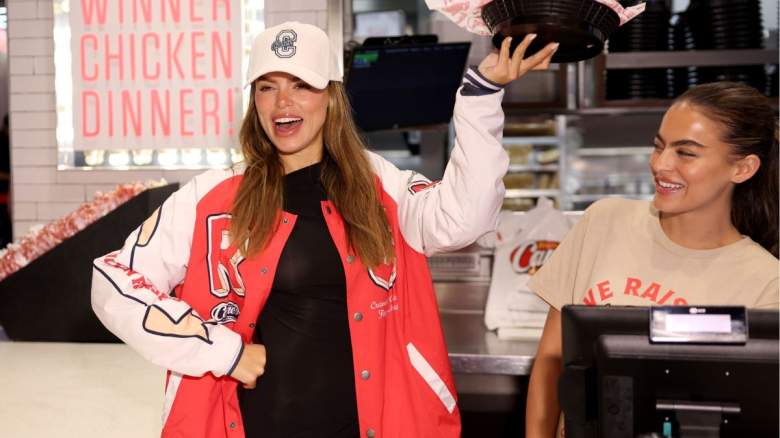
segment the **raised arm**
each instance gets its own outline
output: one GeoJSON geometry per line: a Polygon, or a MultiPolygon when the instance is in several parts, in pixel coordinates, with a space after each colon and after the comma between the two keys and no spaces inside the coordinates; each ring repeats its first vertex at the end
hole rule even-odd
{"type": "Polygon", "coordinates": [[[406,241],[416,250],[427,255],[459,249],[471,243],[484,234],[494,229],[504,196],[503,177],[507,171],[509,160],[501,143],[504,121],[501,105],[504,86],[534,68],[546,69],[557,46],[552,44],[529,58],[523,59],[525,50],[534,38],[529,35],[516,49],[514,55],[510,56],[510,38],[504,41],[500,51],[495,51],[486,57],[477,68],[470,68],[457,94],[453,118],[456,140],[442,180],[433,182],[423,176],[410,171],[400,171],[376,154],[369,155],[387,190],[397,203],[399,219],[406,241]]]}

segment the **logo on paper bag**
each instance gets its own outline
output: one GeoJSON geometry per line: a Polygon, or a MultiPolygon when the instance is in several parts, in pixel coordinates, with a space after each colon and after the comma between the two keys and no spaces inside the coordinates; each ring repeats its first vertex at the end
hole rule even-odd
{"type": "Polygon", "coordinates": [[[530,241],[522,243],[510,253],[510,264],[514,272],[521,274],[527,274],[532,275],[542,267],[545,262],[559,245],[559,242],[553,241],[545,241],[530,241]]]}

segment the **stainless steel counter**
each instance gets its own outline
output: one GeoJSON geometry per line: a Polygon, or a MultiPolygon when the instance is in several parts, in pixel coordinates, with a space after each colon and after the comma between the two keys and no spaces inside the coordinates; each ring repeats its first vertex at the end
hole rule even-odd
{"type": "Polygon", "coordinates": [[[496,333],[487,330],[484,324],[482,315],[468,314],[442,314],[442,323],[449,352],[450,362],[455,373],[476,374],[519,375],[529,375],[537,347],[539,341],[509,341],[498,339],[496,333]]]}
{"type": "Polygon", "coordinates": [[[529,375],[539,340],[500,340],[495,332],[487,330],[484,324],[484,310],[489,286],[488,282],[440,282],[435,284],[441,315],[442,324],[453,370],[454,373],[517,376],[529,375]]]}

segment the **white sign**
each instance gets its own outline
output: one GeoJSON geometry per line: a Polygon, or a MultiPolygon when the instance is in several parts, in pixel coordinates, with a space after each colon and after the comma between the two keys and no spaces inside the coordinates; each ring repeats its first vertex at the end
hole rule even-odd
{"type": "Polygon", "coordinates": [[[184,147],[225,148],[235,145],[242,114],[242,61],[241,0],[70,0],[72,106],[73,149],[95,149],[180,148],[184,147]]]}

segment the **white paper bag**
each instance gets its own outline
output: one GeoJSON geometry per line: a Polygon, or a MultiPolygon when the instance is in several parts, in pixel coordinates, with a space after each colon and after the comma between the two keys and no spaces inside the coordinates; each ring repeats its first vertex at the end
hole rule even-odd
{"type": "Polygon", "coordinates": [[[554,208],[552,201],[545,198],[540,198],[536,207],[523,215],[502,213],[496,235],[492,277],[485,312],[485,325],[491,330],[501,327],[527,327],[531,328],[543,326],[548,308],[547,304],[526,287],[530,278],[546,261],[565,236],[570,227],[568,219],[558,210],[554,208]]]}

